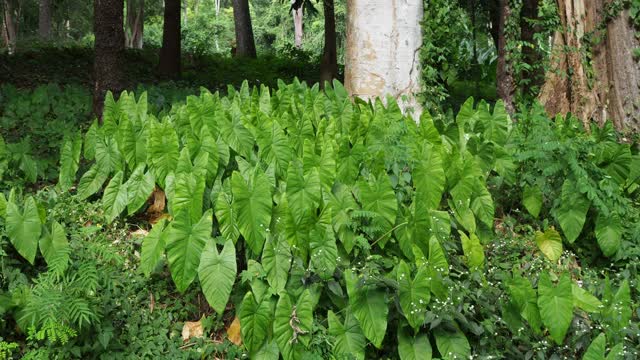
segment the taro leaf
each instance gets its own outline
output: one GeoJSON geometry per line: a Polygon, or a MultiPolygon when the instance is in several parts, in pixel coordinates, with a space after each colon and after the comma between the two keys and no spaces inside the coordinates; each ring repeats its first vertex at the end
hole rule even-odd
{"type": "Polygon", "coordinates": [[[42,225],[37,205],[35,200],[31,195],[25,200],[23,212],[19,208],[12,200],[7,203],[6,229],[7,234],[11,242],[19,254],[33,265],[35,258],[42,229],[42,225]]]}
{"type": "Polygon", "coordinates": [[[206,243],[211,241],[212,223],[212,210],[207,211],[197,223],[193,223],[188,210],[184,209],[176,216],[169,229],[169,233],[167,239],[166,249],[167,257],[172,277],[179,292],[184,292],[196,277],[203,249],[206,243]]]}
{"type": "Polygon", "coordinates": [[[257,302],[253,294],[250,290],[244,297],[240,306],[239,313],[239,317],[241,325],[241,330],[243,341],[250,355],[259,351],[269,335],[273,320],[273,304],[269,298],[262,298],[260,302],[257,302]]]}
{"type": "Polygon", "coordinates": [[[387,326],[387,319],[389,310],[385,300],[385,292],[371,285],[360,285],[358,277],[350,270],[344,272],[346,282],[350,305],[354,315],[360,324],[366,338],[373,343],[376,348],[380,348],[386,332],[387,326]]]}
{"type": "Polygon", "coordinates": [[[123,184],[123,172],[119,171],[111,180],[105,189],[102,200],[107,220],[110,223],[124,211],[128,203],[128,195],[127,184],[123,184]]]}
{"type": "Polygon", "coordinates": [[[350,311],[347,311],[344,325],[335,313],[329,309],[328,314],[329,334],[334,337],[335,341],[333,345],[333,353],[336,355],[351,356],[356,360],[364,360],[365,354],[366,339],[357,320],[350,311]]]}
{"type": "Polygon", "coordinates": [[[563,274],[560,278],[559,282],[556,287],[552,283],[549,274],[545,272],[539,277],[538,288],[538,305],[543,324],[548,328],[551,336],[558,345],[562,344],[573,319],[573,298],[571,280],[567,274],[563,274]]]}
{"type": "Polygon", "coordinates": [[[236,257],[236,253],[233,241],[227,240],[222,251],[218,252],[215,242],[209,240],[203,252],[198,270],[198,275],[202,288],[202,290],[209,304],[219,315],[223,314],[230,296],[237,272],[236,257]]]}
{"type": "Polygon", "coordinates": [[[48,266],[49,271],[57,275],[62,275],[66,269],[69,263],[69,258],[70,250],[66,232],[63,226],[54,220],[50,232],[47,231],[41,238],[39,244],[41,252],[48,266]]]}
{"type": "Polygon", "coordinates": [[[165,231],[166,219],[162,219],[154,225],[152,229],[143,240],[141,251],[141,268],[145,275],[148,277],[161,259],[165,249],[166,239],[168,235],[168,231],[165,231]]]}
{"type": "Polygon", "coordinates": [[[262,264],[264,269],[267,273],[267,280],[276,293],[280,293],[284,289],[288,279],[289,270],[291,266],[291,262],[292,258],[290,246],[286,240],[282,238],[278,238],[278,241],[271,236],[267,238],[262,255],[262,264]]]}
{"type": "Polygon", "coordinates": [[[536,231],[535,238],[538,247],[542,252],[550,261],[554,262],[558,261],[563,252],[562,239],[559,233],[552,227],[551,227],[543,233],[539,231],[536,231]]]}

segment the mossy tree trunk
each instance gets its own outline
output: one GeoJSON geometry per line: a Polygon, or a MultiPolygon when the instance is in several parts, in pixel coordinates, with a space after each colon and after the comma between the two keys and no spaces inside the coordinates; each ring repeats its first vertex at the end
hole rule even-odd
{"type": "Polygon", "coordinates": [[[324,40],[324,47],[321,65],[321,71],[320,78],[321,86],[324,86],[325,82],[335,79],[338,75],[337,52],[337,43],[336,28],[335,15],[334,0],[323,0],[324,14],[324,23],[325,27],[324,40]]]}
{"type": "Polygon", "coordinates": [[[236,39],[236,47],[235,56],[240,57],[250,57],[254,58],[257,56],[252,26],[248,0],[233,0],[233,8],[236,39]]]}

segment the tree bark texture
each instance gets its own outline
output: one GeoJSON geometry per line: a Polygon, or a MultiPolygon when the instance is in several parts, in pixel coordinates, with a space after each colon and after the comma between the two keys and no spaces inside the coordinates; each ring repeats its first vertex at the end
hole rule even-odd
{"type": "Polygon", "coordinates": [[[3,5],[3,37],[8,50],[8,53],[11,54],[15,53],[16,49],[17,33],[17,26],[16,21],[14,18],[16,14],[15,13],[11,1],[8,0],[4,0],[3,5]]]}
{"type": "Polygon", "coordinates": [[[144,25],[144,0],[127,0],[127,6],[125,42],[127,48],[142,49],[143,45],[144,25]]]}
{"type": "Polygon", "coordinates": [[[95,83],[94,88],[93,107],[94,113],[101,121],[105,95],[108,90],[112,91],[117,96],[123,90],[124,48],[124,35],[123,20],[124,0],[94,0],[94,15],[95,52],[94,69],[95,83]]]}
{"type": "Polygon", "coordinates": [[[538,18],[539,4],[539,0],[524,0],[522,6],[520,15],[521,35],[521,39],[523,43],[522,53],[524,63],[526,63],[530,69],[522,71],[521,78],[525,81],[523,87],[523,93],[529,95],[534,93],[541,87],[544,82],[544,68],[542,67],[543,59],[541,52],[539,51],[537,43],[534,37],[536,33],[540,32],[540,26],[533,24],[538,18]]]}
{"type": "Polygon", "coordinates": [[[605,24],[605,33],[599,33],[598,27],[605,21],[604,12],[607,2],[603,0],[558,0],[559,14],[563,29],[555,34],[552,58],[552,70],[548,73],[540,95],[540,100],[550,115],[572,113],[583,121],[587,129],[592,120],[602,125],[609,118],[620,131],[640,131],[640,66],[633,56],[633,49],[640,47],[635,31],[631,23],[628,11],[623,11],[605,24]],[[603,40],[590,45],[586,40],[585,36],[594,33],[603,40]]]}
{"type": "Polygon", "coordinates": [[[514,99],[516,88],[513,71],[513,67],[509,60],[509,55],[507,49],[508,34],[506,32],[506,24],[508,19],[512,16],[509,0],[498,0],[496,9],[497,13],[493,18],[494,24],[497,34],[497,48],[498,56],[496,70],[497,96],[504,102],[506,110],[511,114],[515,113],[514,99]],[[495,23],[497,19],[497,25],[495,23]]]}
{"type": "Polygon", "coordinates": [[[420,25],[424,11],[422,0],[347,0],[347,35],[345,53],[345,86],[351,96],[367,99],[394,97],[405,113],[409,109],[413,110],[414,119],[419,119],[422,110],[415,96],[420,90],[419,51],[422,45],[422,30],[420,25]]]}
{"type": "Polygon", "coordinates": [[[42,39],[49,40],[52,35],[52,17],[51,0],[40,0],[39,5],[39,35],[42,39]]]}
{"type": "Polygon", "coordinates": [[[324,86],[325,82],[330,81],[337,78],[338,74],[337,53],[337,42],[335,17],[334,0],[323,0],[324,18],[324,25],[325,29],[324,38],[324,47],[320,70],[321,70],[320,81],[321,86],[324,86]]]}
{"type": "Polygon", "coordinates": [[[181,55],[181,0],[165,0],[163,38],[162,47],[160,51],[159,70],[160,75],[170,78],[176,78],[180,75],[181,55]]]}
{"type": "Polygon", "coordinates": [[[250,57],[254,58],[257,57],[255,44],[251,21],[249,5],[248,0],[233,0],[233,9],[235,26],[236,40],[236,49],[235,56],[240,57],[250,57]]]}
{"type": "Polygon", "coordinates": [[[292,13],[293,17],[294,27],[295,47],[299,49],[302,48],[304,32],[303,27],[303,6],[301,5],[297,8],[292,8],[292,13]]]}

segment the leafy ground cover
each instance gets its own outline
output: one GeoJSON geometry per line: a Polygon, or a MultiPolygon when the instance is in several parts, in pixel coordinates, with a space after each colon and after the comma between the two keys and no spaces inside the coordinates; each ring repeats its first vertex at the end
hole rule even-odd
{"type": "MultiPolygon", "coordinates": [[[[65,133],[59,154],[57,183],[31,192],[8,180],[0,197],[1,280],[0,311],[2,318],[0,353],[15,357],[85,357],[124,358],[149,356],[196,358],[211,356],[273,359],[324,358],[534,358],[635,359],[639,348],[637,273],[640,227],[638,202],[640,170],[637,142],[621,138],[609,125],[584,132],[578,120],[570,117],[551,120],[536,106],[518,115],[514,124],[499,101],[494,106],[468,99],[455,117],[424,115],[419,124],[403,116],[395,104],[352,102],[339,82],[325,93],[297,81],[275,87],[230,87],[223,95],[202,90],[171,106],[154,106],[153,92],[123,93],[117,101],[107,96],[103,124],[93,123],[86,131],[65,133]]],[[[0,159],[8,170],[20,174],[6,155],[0,159]]]]}

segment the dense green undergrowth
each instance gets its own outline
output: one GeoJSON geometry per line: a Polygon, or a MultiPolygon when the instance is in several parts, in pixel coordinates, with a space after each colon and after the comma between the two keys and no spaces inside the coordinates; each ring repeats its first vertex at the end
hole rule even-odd
{"type": "Polygon", "coordinates": [[[296,81],[273,88],[230,87],[225,96],[204,90],[169,108],[153,108],[152,93],[123,93],[117,101],[107,96],[102,126],[94,122],[84,133],[67,133],[61,147],[57,185],[32,194],[16,188],[0,196],[0,233],[3,244],[0,312],[4,323],[0,350],[20,356],[127,358],[133,356],[197,357],[223,353],[226,358],[246,356],[263,359],[341,358],[536,358],[634,359],[639,349],[637,271],[640,228],[638,200],[640,168],[637,144],[625,144],[609,125],[586,132],[574,117],[549,119],[535,106],[512,122],[499,101],[494,107],[468,99],[455,118],[423,116],[419,123],[403,116],[396,104],[352,102],[339,82],[325,93],[296,81]],[[177,332],[184,322],[202,319],[206,339],[190,338],[182,347],[177,332]],[[222,340],[237,317],[243,345],[237,346],[222,340]]]}

